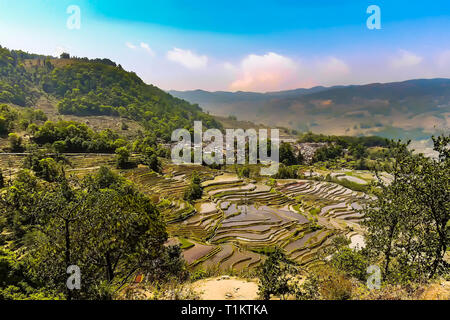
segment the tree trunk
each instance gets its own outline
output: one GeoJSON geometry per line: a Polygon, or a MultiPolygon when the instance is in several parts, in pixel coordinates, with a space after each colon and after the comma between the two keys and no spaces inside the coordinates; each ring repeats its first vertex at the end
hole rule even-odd
{"type": "MultiPolygon", "coordinates": [[[[66,263],[66,267],[68,267],[71,265],[70,262],[70,239],[69,220],[66,219],[65,222],[65,234],[66,246],[65,253],[66,263]]],[[[71,300],[72,298],[71,290],[67,287],[67,300],[71,300]]]]}

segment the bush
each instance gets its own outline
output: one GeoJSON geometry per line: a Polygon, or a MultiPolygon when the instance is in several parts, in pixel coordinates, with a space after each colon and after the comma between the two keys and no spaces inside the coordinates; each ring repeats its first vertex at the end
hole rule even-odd
{"type": "Polygon", "coordinates": [[[286,258],[282,250],[278,247],[274,249],[274,251],[269,253],[268,258],[258,267],[260,284],[258,285],[260,297],[265,300],[269,300],[271,296],[283,296],[291,292],[288,283],[290,276],[290,269],[286,258]]]}
{"type": "Polygon", "coordinates": [[[116,164],[118,168],[123,169],[131,167],[132,165],[129,158],[130,158],[130,153],[126,147],[119,147],[121,148],[117,148],[115,152],[116,154],[116,164]]]}
{"type": "Polygon", "coordinates": [[[201,182],[199,177],[197,173],[193,172],[191,179],[190,185],[185,190],[183,198],[188,201],[191,202],[193,201],[201,198],[203,193],[203,190],[201,186],[201,182]]]}
{"type": "Polygon", "coordinates": [[[285,166],[284,164],[280,164],[279,167],[279,169],[277,173],[274,177],[276,179],[296,179],[298,176],[297,171],[298,171],[297,167],[293,166],[285,166]]]}
{"type": "Polygon", "coordinates": [[[19,152],[23,151],[22,142],[22,137],[21,137],[15,133],[10,133],[8,136],[9,140],[10,148],[12,152],[19,152]]]}

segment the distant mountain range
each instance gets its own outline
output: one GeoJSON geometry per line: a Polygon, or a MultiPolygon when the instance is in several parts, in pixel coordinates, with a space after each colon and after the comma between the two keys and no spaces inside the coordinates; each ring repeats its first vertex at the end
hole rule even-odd
{"type": "Polygon", "coordinates": [[[308,130],[330,134],[340,134],[357,135],[376,134],[392,138],[427,139],[432,133],[446,132],[450,131],[450,79],[418,79],[400,82],[328,87],[315,87],[308,89],[299,89],[284,91],[263,93],[247,92],[210,92],[201,90],[185,91],[168,91],[172,95],[200,105],[205,110],[217,115],[226,116],[233,115],[241,119],[272,126],[283,126],[297,130],[304,131],[308,130]]]}

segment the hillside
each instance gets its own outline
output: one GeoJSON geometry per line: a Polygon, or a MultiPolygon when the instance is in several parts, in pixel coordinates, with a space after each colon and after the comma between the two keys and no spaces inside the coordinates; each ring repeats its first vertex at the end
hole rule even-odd
{"type": "Polygon", "coordinates": [[[430,134],[448,131],[450,127],[450,79],[420,79],[393,83],[358,85],[326,88],[322,87],[276,92],[262,93],[240,92],[208,92],[199,90],[182,92],[176,91],[169,91],[173,95],[198,104],[207,111],[223,116],[234,115],[243,120],[248,120],[272,126],[282,126],[303,131],[310,130],[317,132],[328,134],[366,135],[375,134],[391,138],[410,138],[419,140],[429,138],[430,134]]]}
{"type": "Polygon", "coordinates": [[[169,140],[171,133],[174,129],[192,126],[193,120],[202,120],[206,127],[222,127],[213,117],[202,112],[198,105],[194,105],[173,96],[152,85],[147,85],[133,72],[127,72],[119,65],[107,59],[68,58],[60,59],[0,48],[0,103],[7,103],[22,107],[43,108],[50,114],[81,116],[105,116],[133,120],[139,122],[144,128],[163,140],[169,140]]]}

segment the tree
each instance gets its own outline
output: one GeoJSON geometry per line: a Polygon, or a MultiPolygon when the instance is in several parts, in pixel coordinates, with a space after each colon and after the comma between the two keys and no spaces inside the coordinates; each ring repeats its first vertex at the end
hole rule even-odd
{"type": "Polygon", "coordinates": [[[250,172],[251,174],[250,168],[247,166],[243,166],[238,168],[237,167],[237,172],[239,177],[244,177],[249,178],[250,176],[250,172]]]}
{"type": "Polygon", "coordinates": [[[358,143],[351,146],[349,152],[357,159],[361,159],[366,157],[367,155],[367,151],[366,147],[362,144],[360,143],[358,143]]]}
{"type": "Polygon", "coordinates": [[[22,145],[22,137],[21,137],[15,133],[9,133],[8,137],[9,139],[10,147],[12,152],[20,152],[23,150],[22,145]]]}
{"type": "Polygon", "coordinates": [[[356,278],[361,281],[365,281],[367,277],[368,257],[366,250],[361,248],[355,249],[349,248],[350,240],[344,236],[339,236],[334,238],[333,239],[330,248],[325,249],[326,255],[330,258],[328,263],[337,270],[343,271],[350,276],[356,278]]]}
{"type": "Polygon", "coordinates": [[[61,171],[62,169],[55,160],[56,159],[50,158],[45,158],[40,160],[39,159],[38,169],[37,167],[35,171],[37,176],[49,182],[51,182],[56,181],[59,177],[63,175],[61,171]]]}
{"type": "Polygon", "coordinates": [[[274,178],[279,179],[296,179],[298,176],[297,169],[294,167],[285,166],[284,164],[280,164],[279,169],[274,178]]]}
{"type": "Polygon", "coordinates": [[[292,148],[291,144],[283,142],[282,142],[279,149],[279,158],[280,163],[282,163],[287,166],[294,165],[298,164],[297,161],[298,160],[293,151],[292,148]]]}
{"type": "Polygon", "coordinates": [[[337,144],[337,145],[324,146],[316,150],[313,157],[313,162],[324,161],[335,159],[341,156],[342,154],[342,149],[343,149],[341,145],[337,144]]]}
{"type": "Polygon", "coordinates": [[[269,300],[271,296],[281,296],[291,292],[288,283],[290,273],[289,263],[283,252],[280,248],[276,247],[268,256],[268,257],[258,268],[260,281],[258,287],[261,298],[265,300],[269,300]]]}
{"type": "Polygon", "coordinates": [[[117,148],[115,152],[116,154],[116,161],[117,167],[123,169],[129,167],[130,163],[129,161],[130,153],[126,147],[119,147],[121,148],[117,148]]]}
{"type": "Polygon", "coordinates": [[[39,287],[59,295],[65,292],[66,298],[95,299],[110,299],[136,272],[148,275],[156,281],[163,281],[173,276],[181,276],[185,267],[178,248],[163,246],[167,239],[165,224],[157,209],[148,197],[136,190],[129,182],[104,168],[102,172],[82,179],[61,180],[57,183],[43,185],[27,171],[22,171],[7,192],[1,194],[1,209],[6,215],[6,225],[9,231],[13,231],[14,246],[21,247],[22,261],[26,262],[27,277],[31,279],[39,279],[39,287]],[[82,289],[70,292],[66,287],[67,274],[65,269],[70,265],[78,265],[82,274],[82,289]]]}
{"type": "Polygon", "coordinates": [[[391,153],[393,163],[390,172],[393,177],[391,184],[383,183],[380,178],[377,184],[376,198],[368,202],[363,212],[366,217],[364,223],[368,231],[366,239],[367,247],[371,254],[382,259],[384,265],[383,269],[385,278],[391,282],[426,279],[431,278],[437,273],[448,271],[448,265],[443,258],[448,246],[448,223],[450,216],[450,194],[448,149],[449,137],[442,136],[434,139],[435,150],[439,153],[438,159],[427,158],[422,155],[413,155],[407,149],[407,145],[400,142],[392,142],[391,153]]]}
{"type": "Polygon", "coordinates": [[[425,237],[425,248],[432,251],[427,254],[432,259],[430,267],[430,277],[434,276],[436,272],[444,270],[450,266],[443,259],[449,245],[450,239],[449,235],[450,205],[450,136],[445,136],[432,137],[434,144],[434,150],[438,155],[437,159],[421,157],[417,169],[417,173],[412,180],[412,190],[416,204],[423,213],[423,223],[425,228],[423,236],[425,237]]]}
{"type": "Polygon", "coordinates": [[[305,159],[301,151],[302,150],[300,150],[297,156],[297,164],[301,165],[305,163],[305,159]]]}
{"type": "Polygon", "coordinates": [[[156,153],[153,148],[149,147],[148,146],[145,150],[144,157],[144,163],[147,164],[150,169],[158,173],[161,173],[162,169],[161,163],[156,153]]]}
{"type": "Polygon", "coordinates": [[[184,194],[183,199],[191,202],[193,201],[201,198],[203,193],[203,190],[201,186],[201,182],[197,172],[194,171],[191,177],[191,179],[190,183],[186,188],[184,194]]]}

